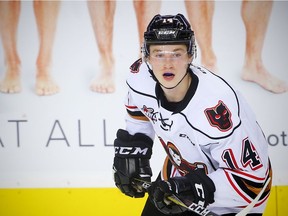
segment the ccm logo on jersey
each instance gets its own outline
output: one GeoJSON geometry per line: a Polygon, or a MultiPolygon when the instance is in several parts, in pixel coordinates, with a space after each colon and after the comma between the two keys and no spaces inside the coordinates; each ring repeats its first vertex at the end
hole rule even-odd
{"type": "Polygon", "coordinates": [[[227,131],[232,128],[231,113],[229,109],[227,107],[223,102],[224,101],[219,100],[217,105],[211,108],[208,108],[204,111],[207,118],[211,126],[216,127],[221,131],[227,131]]]}
{"type": "Polygon", "coordinates": [[[131,155],[135,156],[139,155],[143,155],[145,156],[147,154],[148,150],[148,148],[143,148],[143,149],[140,147],[115,147],[115,155],[131,155]]]}

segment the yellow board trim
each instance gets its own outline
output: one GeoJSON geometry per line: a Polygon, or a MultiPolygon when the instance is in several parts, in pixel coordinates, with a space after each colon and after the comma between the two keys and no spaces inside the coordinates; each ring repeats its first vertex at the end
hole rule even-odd
{"type": "MultiPolygon", "coordinates": [[[[0,189],[0,215],[3,216],[78,216],[82,215],[89,216],[109,216],[113,215],[122,216],[140,216],[141,212],[147,198],[147,195],[143,198],[131,198],[124,195],[116,188],[43,188],[39,189],[0,189]]],[[[273,186],[264,216],[279,216],[286,215],[288,211],[288,186],[273,186]]]]}

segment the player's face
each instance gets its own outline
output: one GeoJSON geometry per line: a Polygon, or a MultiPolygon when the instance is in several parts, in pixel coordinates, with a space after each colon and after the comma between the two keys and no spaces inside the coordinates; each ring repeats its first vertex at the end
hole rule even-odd
{"type": "Polygon", "coordinates": [[[150,45],[150,54],[148,60],[157,79],[162,85],[168,88],[176,85],[183,77],[186,74],[188,65],[192,62],[192,57],[187,52],[187,46],[183,44],[177,45],[150,45]]]}

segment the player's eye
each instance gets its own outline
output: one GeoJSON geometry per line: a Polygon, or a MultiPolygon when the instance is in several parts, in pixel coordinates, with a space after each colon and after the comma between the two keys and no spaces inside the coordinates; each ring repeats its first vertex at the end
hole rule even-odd
{"type": "Polygon", "coordinates": [[[172,58],[181,58],[182,56],[182,54],[180,53],[173,53],[172,56],[172,58]]]}
{"type": "Polygon", "coordinates": [[[160,58],[158,59],[164,58],[164,54],[162,53],[157,53],[155,56],[155,58],[160,58]]]}

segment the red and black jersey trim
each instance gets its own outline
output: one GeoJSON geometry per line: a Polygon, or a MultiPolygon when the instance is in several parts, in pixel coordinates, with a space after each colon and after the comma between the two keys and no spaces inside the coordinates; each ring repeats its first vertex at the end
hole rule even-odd
{"type": "Polygon", "coordinates": [[[134,119],[145,121],[149,121],[149,119],[140,111],[139,110],[137,106],[132,106],[126,105],[126,110],[129,116],[130,116],[134,119]]]}
{"type": "Polygon", "coordinates": [[[149,120],[141,111],[137,111],[133,112],[127,109],[126,109],[128,114],[134,119],[145,121],[149,121],[149,120]]]}
{"type": "MultiPolygon", "coordinates": [[[[233,177],[238,186],[250,197],[253,199],[255,199],[258,194],[262,189],[264,184],[263,183],[258,183],[245,179],[242,178],[236,175],[234,175],[232,174],[233,177]]],[[[264,198],[270,192],[266,190],[262,195],[260,198],[260,200],[264,198]]]]}
{"type": "MultiPolygon", "coordinates": [[[[254,199],[255,199],[258,194],[263,188],[266,182],[270,177],[272,180],[272,169],[269,161],[269,167],[267,171],[267,174],[265,178],[259,178],[255,176],[250,175],[240,171],[225,169],[225,173],[228,180],[234,189],[247,203],[247,205],[254,199]]],[[[272,181],[270,181],[264,192],[255,206],[258,206],[262,204],[269,196],[272,184],[272,181]]],[[[243,208],[246,206],[240,206],[239,207],[243,208]]]]}

